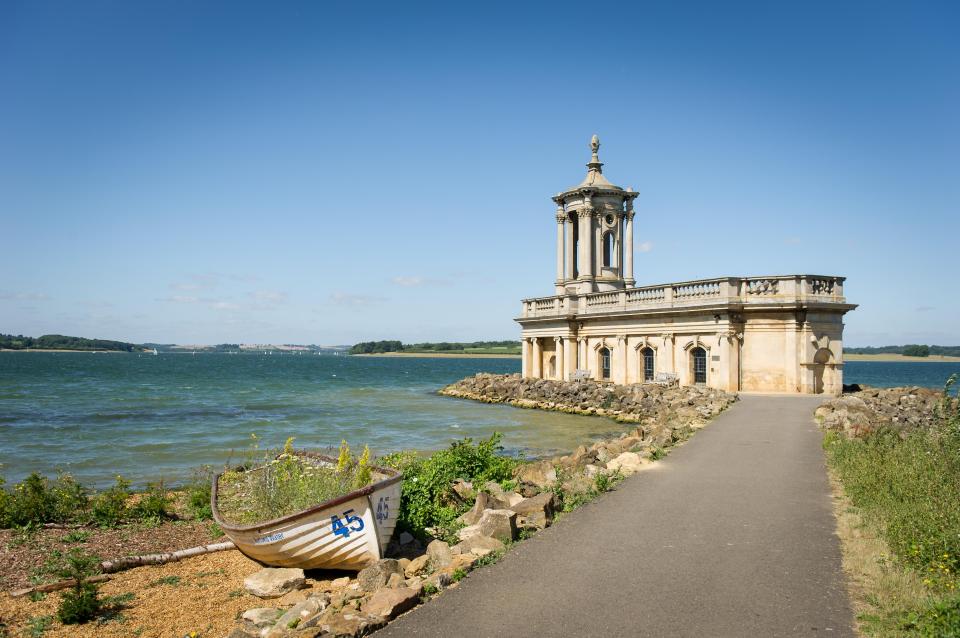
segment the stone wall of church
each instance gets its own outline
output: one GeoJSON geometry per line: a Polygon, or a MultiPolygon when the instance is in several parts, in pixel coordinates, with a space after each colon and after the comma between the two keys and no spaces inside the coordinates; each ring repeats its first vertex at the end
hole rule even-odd
{"type": "Polygon", "coordinates": [[[706,386],[727,391],[793,392],[839,394],[842,387],[842,315],[835,313],[812,314],[800,323],[792,310],[745,314],[743,323],[731,323],[727,314],[716,315],[712,313],[651,318],[633,317],[598,317],[587,320],[546,322],[523,330],[524,345],[523,376],[564,380],[577,370],[588,370],[591,378],[604,380],[604,352],[609,354],[609,381],[620,384],[644,382],[644,349],[653,353],[653,375],[675,375],[681,385],[695,385],[693,350],[702,349],[705,357],[706,386]]]}

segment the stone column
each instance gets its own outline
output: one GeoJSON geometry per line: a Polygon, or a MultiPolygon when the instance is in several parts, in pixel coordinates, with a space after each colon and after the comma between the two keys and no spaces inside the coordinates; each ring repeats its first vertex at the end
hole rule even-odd
{"type": "Polygon", "coordinates": [[[676,374],[677,372],[675,361],[674,335],[671,333],[665,333],[661,335],[663,340],[663,351],[662,364],[668,364],[663,366],[665,372],[676,374]]]}
{"type": "Polygon", "coordinates": [[[627,363],[629,362],[629,358],[627,355],[627,335],[617,335],[617,348],[620,352],[620,372],[621,374],[620,381],[623,385],[627,385],[627,363]]]}
{"type": "Polygon", "coordinates": [[[530,356],[530,342],[529,338],[522,338],[522,369],[521,376],[528,379],[531,375],[530,356]]]}
{"type": "Polygon", "coordinates": [[[532,340],[533,362],[532,371],[532,376],[535,378],[543,378],[542,367],[542,349],[539,338],[534,337],[532,340]]]}
{"type": "Polygon", "coordinates": [[[633,223],[634,213],[632,209],[632,199],[628,204],[628,211],[626,214],[626,225],[625,232],[626,236],[624,244],[624,277],[627,286],[633,286],[635,282],[633,271],[633,223]]]}
{"type": "Polygon", "coordinates": [[[555,342],[556,360],[556,378],[561,381],[565,379],[564,368],[564,359],[563,338],[559,336],[554,338],[555,342]]]}
{"type": "Polygon", "coordinates": [[[576,369],[576,362],[577,358],[574,341],[569,336],[563,339],[564,365],[563,380],[569,380],[569,373],[576,369]]]}
{"type": "Polygon", "coordinates": [[[594,269],[593,262],[593,241],[592,220],[593,212],[592,208],[587,207],[578,211],[579,225],[579,240],[580,246],[579,263],[580,269],[579,280],[589,280],[593,278],[594,269]]]}
{"type": "Polygon", "coordinates": [[[564,242],[565,218],[562,207],[558,207],[556,216],[557,226],[557,260],[556,264],[557,268],[556,283],[560,287],[565,279],[564,266],[564,242]]]}
{"type": "Polygon", "coordinates": [[[577,369],[585,370],[589,368],[587,360],[587,338],[578,338],[578,356],[577,369]]]}

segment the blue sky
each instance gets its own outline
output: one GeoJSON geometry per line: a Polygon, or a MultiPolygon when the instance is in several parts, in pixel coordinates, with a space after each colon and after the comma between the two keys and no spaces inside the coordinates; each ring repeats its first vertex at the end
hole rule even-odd
{"type": "Polygon", "coordinates": [[[847,317],[847,345],[913,342],[960,344],[955,256],[960,232],[960,10],[954,2],[693,3],[388,3],[41,2],[0,3],[0,331],[36,335],[53,332],[137,341],[346,343],[387,337],[411,341],[515,338],[520,298],[551,294],[556,257],[553,194],[582,180],[590,135],[600,134],[606,177],[638,191],[635,269],[639,285],[716,276],[810,272],[847,276],[847,299],[862,306],[847,317]]]}

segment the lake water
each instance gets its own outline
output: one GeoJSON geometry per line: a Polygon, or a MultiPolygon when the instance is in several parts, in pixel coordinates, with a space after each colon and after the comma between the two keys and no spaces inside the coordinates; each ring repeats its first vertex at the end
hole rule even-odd
{"type": "MultiPolygon", "coordinates": [[[[51,474],[60,467],[88,484],[106,485],[117,472],[139,484],[160,478],[175,482],[187,476],[192,468],[205,464],[222,465],[234,449],[234,461],[248,448],[251,433],[256,433],[264,447],[279,447],[289,435],[302,447],[336,447],[342,438],[359,448],[366,444],[379,453],[401,449],[438,449],[463,436],[484,437],[501,430],[507,450],[526,455],[566,452],[588,439],[600,438],[623,429],[611,420],[513,408],[441,397],[435,393],[440,387],[476,372],[508,373],[520,371],[518,359],[458,359],[202,354],[143,355],[74,353],[0,353],[0,474],[15,482],[33,470],[51,474]]],[[[950,373],[960,373],[960,363],[847,362],[844,381],[881,386],[906,385],[941,386],[950,373]]]]}

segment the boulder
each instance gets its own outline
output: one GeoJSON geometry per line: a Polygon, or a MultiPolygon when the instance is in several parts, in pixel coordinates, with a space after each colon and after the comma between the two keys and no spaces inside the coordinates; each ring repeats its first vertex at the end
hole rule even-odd
{"type": "Polygon", "coordinates": [[[484,489],[488,491],[499,503],[501,509],[511,506],[523,499],[521,495],[515,492],[507,492],[497,483],[493,481],[489,481],[484,485],[484,489]]]}
{"type": "Polygon", "coordinates": [[[371,616],[344,612],[330,616],[320,627],[323,631],[325,636],[332,638],[353,638],[366,635],[384,626],[385,620],[378,616],[371,616]]]}
{"type": "Polygon", "coordinates": [[[619,472],[624,475],[628,476],[636,473],[647,461],[643,457],[636,453],[632,452],[624,452],[607,463],[607,469],[612,472],[619,472]]]}
{"type": "Polygon", "coordinates": [[[457,520],[467,525],[475,525],[479,520],[485,510],[498,508],[499,503],[494,504],[491,495],[485,492],[480,492],[476,497],[474,504],[470,510],[460,516],[457,520]]]}
{"type": "Polygon", "coordinates": [[[360,587],[363,591],[370,592],[376,591],[386,586],[392,574],[397,573],[403,575],[403,571],[396,559],[381,559],[374,564],[360,571],[357,576],[360,587]]]}
{"type": "Polygon", "coordinates": [[[452,557],[450,546],[446,542],[439,540],[435,540],[427,545],[427,554],[430,566],[434,569],[441,569],[450,564],[452,557]]]}
{"type": "Polygon", "coordinates": [[[401,532],[398,539],[401,546],[409,545],[414,543],[415,537],[408,532],[401,532]]]}
{"type": "Polygon", "coordinates": [[[241,615],[242,619],[248,622],[255,627],[260,628],[273,625],[283,613],[280,609],[269,607],[267,608],[255,608],[247,610],[241,615]]]}
{"type": "Polygon", "coordinates": [[[304,585],[305,581],[304,570],[296,568],[264,568],[247,577],[244,581],[244,587],[250,593],[261,598],[277,598],[304,585]]]}
{"type": "Polygon", "coordinates": [[[524,464],[520,466],[515,470],[514,475],[515,479],[522,484],[531,485],[539,489],[545,489],[554,485],[557,480],[557,474],[553,463],[547,459],[541,461],[524,464]]]}
{"type": "Polygon", "coordinates": [[[450,549],[457,554],[471,554],[478,557],[484,556],[495,551],[502,551],[505,547],[504,543],[497,539],[480,535],[474,535],[462,541],[450,549]]]}
{"type": "Polygon", "coordinates": [[[336,579],[332,581],[330,585],[332,590],[340,589],[348,586],[351,581],[350,577],[345,576],[336,579]]]}
{"type": "Polygon", "coordinates": [[[452,483],[452,491],[465,503],[470,501],[475,498],[476,492],[472,483],[458,478],[452,483]]]}
{"type": "Polygon", "coordinates": [[[511,510],[502,509],[484,511],[477,524],[463,528],[459,533],[460,539],[464,540],[476,535],[492,537],[505,542],[509,542],[515,539],[517,531],[516,520],[517,514],[511,510]]]}
{"type": "Polygon", "coordinates": [[[405,568],[404,572],[407,577],[413,576],[425,570],[428,565],[430,559],[429,555],[425,554],[415,558],[410,561],[409,565],[405,568]]]}
{"type": "Polygon", "coordinates": [[[523,527],[535,527],[541,529],[547,527],[552,523],[555,511],[557,508],[556,497],[553,492],[544,492],[536,496],[525,499],[509,508],[523,518],[523,527]]]}
{"type": "Polygon", "coordinates": [[[379,616],[385,619],[389,620],[415,606],[419,600],[419,591],[409,588],[401,588],[397,589],[383,589],[375,593],[363,604],[363,613],[379,616]]]}
{"type": "MultiPolygon", "coordinates": [[[[275,623],[275,628],[281,632],[292,627],[297,627],[304,621],[316,615],[325,609],[326,605],[326,601],[312,596],[305,601],[296,605],[283,614],[275,623]]],[[[271,632],[267,632],[267,638],[273,638],[271,632]]],[[[277,635],[284,635],[280,633],[277,635]]]]}

